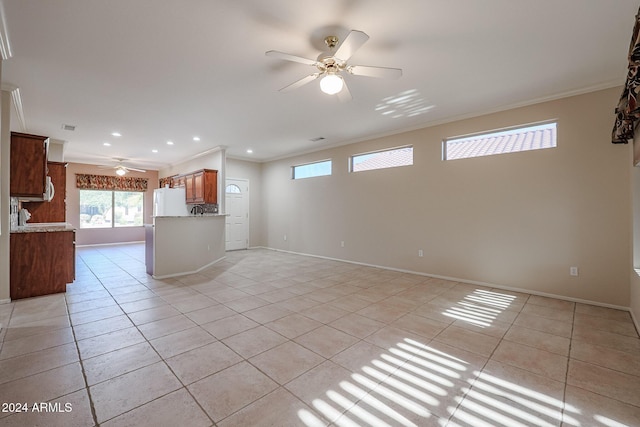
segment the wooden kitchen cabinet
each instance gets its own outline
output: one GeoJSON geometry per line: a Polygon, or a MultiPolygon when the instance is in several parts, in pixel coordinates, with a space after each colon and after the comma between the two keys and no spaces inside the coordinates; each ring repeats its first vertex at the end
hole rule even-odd
{"type": "Polygon", "coordinates": [[[185,186],[185,176],[176,176],[172,178],[172,183],[171,188],[184,188],[185,186]]]}
{"type": "Polygon", "coordinates": [[[49,202],[23,202],[22,207],[27,209],[31,214],[31,218],[28,223],[43,223],[66,222],[66,163],[56,162],[48,162],[48,172],[55,189],[55,197],[49,202]]]}
{"type": "Polygon", "coordinates": [[[10,165],[10,196],[37,199],[42,199],[46,188],[47,166],[48,147],[49,141],[48,137],[11,132],[10,165]]]}
{"type": "Polygon", "coordinates": [[[185,180],[186,198],[186,204],[217,204],[217,170],[204,169],[188,174],[184,175],[185,180]]]}
{"type": "Polygon", "coordinates": [[[67,283],[72,283],[75,278],[75,231],[69,230],[67,231],[16,232],[10,234],[10,296],[12,300],[56,293],[65,292],[67,283]]]}
{"type": "Polygon", "coordinates": [[[196,203],[195,201],[196,197],[195,196],[194,179],[194,175],[192,174],[188,174],[183,177],[185,182],[186,203],[196,203]]]}

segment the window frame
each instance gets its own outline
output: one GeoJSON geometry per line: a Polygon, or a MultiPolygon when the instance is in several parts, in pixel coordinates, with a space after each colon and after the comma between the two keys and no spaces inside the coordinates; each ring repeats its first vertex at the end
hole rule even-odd
{"type": "Polygon", "coordinates": [[[361,153],[351,155],[348,159],[348,169],[349,173],[353,173],[362,172],[385,169],[390,169],[398,167],[414,166],[414,160],[413,151],[414,147],[413,144],[408,144],[406,145],[388,148],[361,153]],[[408,148],[412,149],[411,150],[411,163],[407,164],[367,169],[359,170],[354,170],[354,159],[358,157],[381,153],[403,150],[408,148]]]}
{"type": "Polygon", "coordinates": [[[441,160],[446,161],[460,160],[494,156],[503,154],[518,153],[530,151],[534,151],[551,148],[557,148],[558,134],[558,119],[551,119],[543,121],[525,124],[474,133],[465,135],[446,138],[442,140],[442,155],[441,160]],[[514,134],[523,133],[527,130],[535,128],[541,128],[546,127],[550,128],[553,125],[554,138],[553,145],[546,147],[541,147],[499,152],[461,157],[448,158],[448,144],[454,142],[462,142],[465,140],[473,140],[481,138],[479,137],[488,138],[508,134],[514,134]]]}
{"type": "MultiPolygon", "coordinates": [[[[87,230],[96,229],[120,229],[138,227],[144,227],[145,195],[146,191],[116,190],[92,189],[79,189],[79,202],[82,200],[82,192],[101,192],[110,193],[111,205],[107,210],[111,210],[110,222],[109,226],[97,227],[89,227],[83,226],[83,221],[79,218],[79,228],[87,230]],[[116,192],[121,193],[138,193],[142,194],[141,207],[142,224],[120,225],[116,225],[116,192]]],[[[82,215],[81,203],[79,203],[79,215],[82,215]]]]}
{"type": "Polygon", "coordinates": [[[291,180],[297,180],[327,176],[331,176],[333,171],[333,162],[331,158],[327,159],[316,161],[293,165],[291,167],[291,180]],[[329,173],[325,174],[313,175],[306,176],[296,177],[296,168],[314,165],[319,164],[326,163],[329,162],[329,173]]]}

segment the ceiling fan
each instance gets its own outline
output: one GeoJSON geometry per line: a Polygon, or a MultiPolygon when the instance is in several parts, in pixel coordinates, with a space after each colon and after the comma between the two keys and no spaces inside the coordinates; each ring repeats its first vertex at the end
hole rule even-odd
{"type": "Polygon", "coordinates": [[[274,50],[266,51],[267,56],[300,63],[316,67],[318,71],[282,88],[279,92],[287,92],[302,86],[321,77],[320,86],[322,91],[331,95],[336,94],[341,101],[350,101],[352,97],[341,73],[348,73],[355,76],[362,76],[397,79],[402,76],[402,70],[397,68],[391,68],[371,66],[353,65],[347,64],[352,55],[370,38],[366,33],[353,29],[342,42],[338,45],[339,40],[337,36],[329,36],[324,39],[329,51],[320,53],[316,60],[309,59],[274,50]]]}
{"type": "Polygon", "coordinates": [[[128,159],[118,158],[113,159],[117,161],[116,165],[112,166],[102,165],[104,166],[98,166],[99,169],[115,169],[116,174],[119,176],[123,176],[130,171],[142,172],[146,172],[146,170],[125,166],[123,162],[128,159]]]}

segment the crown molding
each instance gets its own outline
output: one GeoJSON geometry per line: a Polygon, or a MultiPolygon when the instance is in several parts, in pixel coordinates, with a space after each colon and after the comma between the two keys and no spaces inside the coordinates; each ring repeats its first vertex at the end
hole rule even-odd
{"type": "Polygon", "coordinates": [[[0,2],[0,56],[2,60],[6,60],[12,57],[12,53],[8,35],[7,30],[5,17],[4,6],[2,2],[0,2]]]}
{"type": "Polygon", "coordinates": [[[14,85],[7,83],[2,83],[1,87],[2,91],[9,92],[16,115],[17,120],[21,131],[26,133],[26,123],[23,109],[23,105],[20,92],[20,88],[14,85]]]}

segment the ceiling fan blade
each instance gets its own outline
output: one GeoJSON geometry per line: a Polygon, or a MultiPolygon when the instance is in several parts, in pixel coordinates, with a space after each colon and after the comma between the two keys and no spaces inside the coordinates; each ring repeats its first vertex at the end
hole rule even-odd
{"type": "Polygon", "coordinates": [[[309,75],[287,86],[286,86],[279,90],[281,92],[287,92],[298,88],[318,78],[320,74],[321,73],[315,73],[310,75],[309,75]]]}
{"type": "Polygon", "coordinates": [[[364,76],[380,78],[399,79],[402,75],[402,70],[397,68],[376,67],[372,66],[365,66],[356,65],[348,67],[348,72],[354,75],[359,76],[364,76]]]}
{"type": "Polygon", "coordinates": [[[100,165],[98,165],[97,168],[100,169],[111,169],[115,168],[114,166],[100,165]]]}
{"type": "Polygon", "coordinates": [[[343,61],[349,60],[354,53],[370,38],[366,33],[356,30],[352,30],[347,36],[338,48],[333,56],[343,61]]]}
{"type": "Polygon", "coordinates": [[[133,171],[145,173],[146,171],[147,170],[140,169],[129,167],[123,167],[126,169],[130,171],[133,171]]]}
{"type": "Polygon", "coordinates": [[[352,100],[352,96],[345,81],[343,87],[341,91],[337,93],[337,96],[340,102],[347,102],[352,100]]]}
{"type": "Polygon", "coordinates": [[[268,56],[276,58],[300,63],[308,65],[316,65],[317,61],[293,55],[278,51],[273,50],[265,52],[266,56],[268,56]]]}

